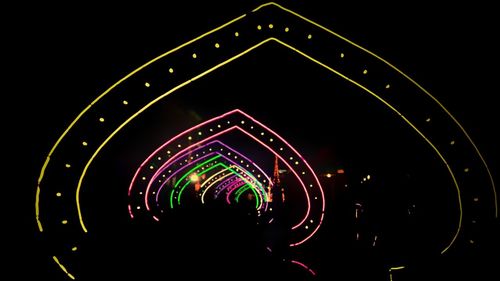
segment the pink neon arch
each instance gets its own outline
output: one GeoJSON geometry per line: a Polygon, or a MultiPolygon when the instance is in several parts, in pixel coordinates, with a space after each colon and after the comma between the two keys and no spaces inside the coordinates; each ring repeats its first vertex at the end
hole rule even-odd
{"type": "MultiPolygon", "coordinates": [[[[292,243],[291,246],[296,246],[302,244],[315,234],[321,225],[324,217],[325,203],[323,190],[318,178],[314,171],[304,157],[284,139],[272,130],[249,115],[238,109],[236,109],[203,122],[175,136],[157,149],[142,163],[136,172],[129,187],[129,195],[139,174],[144,166],[159,152],[166,147],[182,137],[186,136],[195,130],[199,129],[209,124],[237,114],[241,115],[255,124],[259,126],[283,143],[287,148],[292,151],[295,156],[297,156],[306,167],[308,171],[312,176],[315,184],[310,185],[311,189],[315,186],[318,188],[320,197],[321,211],[319,221],[316,226],[310,234],[300,241],[296,243],[292,243]]],[[[236,129],[242,132],[260,144],[271,152],[283,162],[289,168],[300,183],[305,193],[307,202],[307,210],[305,215],[299,223],[292,227],[292,230],[296,229],[304,224],[304,223],[310,215],[311,207],[311,200],[308,189],[302,179],[292,165],[270,146],[244,129],[239,126],[232,126],[199,141],[195,144],[183,149],[177,153],[171,158],[166,161],[168,163],[189,149],[206,142],[216,137],[236,129]]],[[[148,188],[146,189],[145,204],[149,205],[147,201],[150,184],[148,188]]]]}

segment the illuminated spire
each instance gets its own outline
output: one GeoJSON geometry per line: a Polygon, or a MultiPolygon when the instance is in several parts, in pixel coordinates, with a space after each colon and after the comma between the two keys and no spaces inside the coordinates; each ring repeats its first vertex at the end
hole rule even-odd
{"type": "Polygon", "coordinates": [[[279,186],[280,182],[279,173],[278,161],[278,157],[276,156],[275,155],[275,160],[273,176],[273,185],[278,186],[279,186]]]}
{"type": "Polygon", "coordinates": [[[284,189],[281,185],[280,182],[279,168],[278,163],[278,158],[276,155],[275,159],[273,175],[273,180],[272,178],[274,192],[271,192],[271,198],[270,202],[272,202],[272,198],[275,196],[278,196],[282,198],[282,202],[285,202],[285,198],[284,189]],[[272,193],[277,193],[273,195],[272,193]]]}

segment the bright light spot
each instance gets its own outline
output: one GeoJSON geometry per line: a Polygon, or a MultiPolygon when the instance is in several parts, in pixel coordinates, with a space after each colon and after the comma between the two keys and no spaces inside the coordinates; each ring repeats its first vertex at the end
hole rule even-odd
{"type": "Polygon", "coordinates": [[[228,154],[230,157],[231,153],[232,152],[228,152],[227,156],[228,154]]]}
{"type": "Polygon", "coordinates": [[[189,135],[188,140],[192,140],[192,137],[190,136],[189,135]]]}
{"type": "Polygon", "coordinates": [[[478,196],[477,198],[476,196],[473,200],[474,202],[478,202],[479,200],[478,196]]]}
{"type": "Polygon", "coordinates": [[[284,151],[283,150],[282,146],[281,148],[279,148],[280,151],[284,151]]]}
{"type": "Polygon", "coordinates": [[[136,209],[139,210],[142,208],[139,206],[137,206],[136,209]]]}
{"type": "Polygon", "coordinates": [[[288,158],[291,160],[293,160],[293,157],[288,158]]]}
{"type": "Polygon", "coordinates": [[[67,168],[70,168],[72,166],[69,164],[65,164],[66,169],[67,168]]]}
{"type": "Polygon", "coordinates": [[[215,48],[219,48],[220,47],[219,43],[215,43],[215,48]]]}
{"type": "Polygon", "coordinates": [[[167,151],[167,154],[171,154],[171,151],[167,151]]]}
{"type": "Polygon", "coordinates": [[[302,175],[305,175],[305,171],[302,171],[302,175]]]}
{"type": "Polygon", "coordinates": [[[240,35],[238,34],[240,33],[236,32],[234,33],[235,37],[238,37],[240,35]]]}
{"type": "MultiPolygon", "coordinates": [[[[152,194],[155,195],[156,193],[157,192],[153,191],[152,194]]],[[[161,180],[160,181],[161,183],[161,180]]]]}
{"type": "Polygon", "coordinates": [[[468,173],[466,172],[469,172],[469,168],[465,168],[464,171],[464,172],[468,173]]]}
{"type": "Polygon", "coordinates": [[[141,195],[144,193],[142,191],[138,193],[141,195]]]}
{"type": "Polygon", "coordinates": [[[257,176],[259,179],[261,177],[259,173],[257,176]]]}
{"type": "Polygon", "coordinates": [[[270,138],[269,141],[272,142],[274,141],[273,138],[270,138]]]}
{"type": "Polygon", "coordinates": [[[289,32],[289,28],[287,26],[285,29],[285,32],[289,32]]]}
{"type": "Polygon", "coordinates": [[[253,125],[252,127],[251,125],[250,129],[254,129],[253,125]]]}
{"type": "Polygon", "coordinates": [[[128,101],[127,100],[123,100],[122,102],[124,105],[128,105],[128,101]]]}
{"type": "Polygon", "coordinates": [[[297,161],[295,161],[295,165],[298,165],[300,163],[297,161]]]}
{"type": "Polygon", "coordinates": [[[100,117],[99,120],[100,122],[104,122],[106,120],[102,117],[100,117]]]}
{"type": "Polygon", "coordinates": [[[319,197],[314,197],[315,200],[319,199],[317,198],[319,197]]]}
{"type": "Polygon", "coordinates": [[[190,177],[190,181],[193,182],[198,182],[199,180],[199,176],[196,174],[192,174],[190,177]]]}
{"type": "Polygon", "coordinates": [[[180,148],[181,148],[181,144],[178,144],[177,147],[180,148]]]}
{"type": "Polygon", "coordinates": [[[153,167],[155,166],[151,165],[149,167],[151,170],[155,168],[153,167]]]}
{"type": "Polygon", "coordinates": [[[169,73],[173,73],[174,71],[174,69],[173,68],[169,68],[169,73]]]}
{"type": "Polygon", "coordinates": [[[367,175],[366,179],[369,180],[370,180],[371,176],[369,175],[367,175]]]}
{"type": "Polygon", "coordinates": [[[307,39],[312,39],[312,35],[310,33],[307,37],[307,39]]]}
{"type": "Polygon", "coordinates": [[[146,87],[150,87],[150,85],[147,81],[145,84],[146,87]]]}
{"type": "Polygon", "coordinates": [[[258,25],[257,28],[259,30],[263,29],[262,28],[261,25],[258,25]]]}
{"type": "Polygon", "coordinates": [[[346,57],[345,56],[344,53],[341,53],[340,56],[342,58],[346,57]]]}
{"type": "Polygon", "coordinates": [[[310,228],[306,225],[305,228],[306,229],[310,228]]]}
{"type": "Polygon", "coordinates": [[[388,84],[384,87],[387,89],[391,88],[390,87],[390,84],[388,84]]]}
{"type": "Polygon", "coordinates": [[[65,225],[66,224],[69,222],[66,220],[62,220],[62,222],[61,223],[65,225]]]}
{"type": "Polygon", "coordinates": [[[450,143],[450,145],[454,145],[455,143],[455,141],[453,139],[450,143]]]}
{"type": "Polygon", "coordinates": [[[71,249],[73,252],[77,251],[78,248],[76,246],[71,249]]]}
{"type": "Polygon", "coordinates": [[[157,157],[157,158],[160,162],[162,158],[161,157],[157,157]]]}
{"type": "Polygon", "coordinates": [[[310,184],[309,187],[313,187],[313,184],[310,184]]]}
{"type": "Polygon", "coordinates": [[[337,172],[339,174],[344,174],[344,170],[342,169],[338,169],[337,172]]]}
{"type": "Polygon", "coordinates": [[[61,197],[63,195],[59,192],[57,192],[56,195],[57,197],[61,197]]]}
{"type": "Polygon", "coordinates": [[[331,178],[332,176],[332,174],[331,173],[327,173],[326,176],[327,178],[331,178]]]}
{"type": "Polygon", "coordinates": [[[261,136],[265,135],[264,134],[264,132],[261,132],[261,136]]]}
{"type": "Polygon", "coordinates": [[[202,133],[201,130],[200,132],[199,130],[198,135],[200,135],[201,137],[202,133]]]}
{"type": "Polygon", "coordinates": [[[89,144],[85,141],[83,141],[82,144],[83,146],[87,146],[89,144]]]}
{"type": "Polygon", "coordinates": [[[269,24],[269,28],[272,29],[274,27],[273,24],[269,24]]]}
{"type": "Polygon", "coordinates": [[[216,126],[219,128],[221,128],[221,125],[219,124],[216,126]]]}
{"type": "Polygon", "coordinates": [[[142,180],[146,180],[146,177],[142,177],[142,180]]]}
{"type": "Polygon", "coordinates": [[[208,130],[211,132],[213,132],[213,129],[211,128],[208,130]]]}
{"type": "Polygon", "coordinates": [[[430,116],[429,118],[428,118],[424,121],[429,122],[431,121],[431,120],[430,116]]]}
{"type": "Polygon", "coordinates": [[[313,220],[311,218],[310,223],[313,223],[313,220]]]}
{"type": "Polygon", "coordinates": [[[241,124],[245,124],[245,121],[243,120],[242,119],[241,124]]]}
{"type": "Polygon", "coordinates": [[[475,243],[474,240],[469,240],[470,245],[471,244],[474,244],[475,243]]]}
{"type": "Polygon", "coordinates": [[[364,69],[363,72],[363,74],[367,74],[368,73],[367,69],[364,69]]]}
{"type": "Polygon", "coordinates": [[[193,59],[196,59],[197,58],[197,54],[195,53],[193,53],[192,56],[193,59]]]}

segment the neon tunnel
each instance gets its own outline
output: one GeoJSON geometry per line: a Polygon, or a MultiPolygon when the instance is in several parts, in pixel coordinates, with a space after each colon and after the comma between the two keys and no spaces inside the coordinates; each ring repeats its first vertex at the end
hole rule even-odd
{"type": "MultiPolygon", "coordinates": [[[[152,206],[163,207],[162,194],[166,192],[171,209],[180,204],[183,196],[191,182],[189,177],[193,174],[206,177],[200,187],[200,200],[205,204],[207,191],[215,184],[221,185],[232,177],[239,177],[240,181],[222,188],[216,187],[214,197],[227,188],[226,202],[231,203],[229,199],[234,193],[235,203],[239,202],[242,194],[249,191],[254,194],[256,201],[256,208],[266,211],[268,202],[267,193],[272,186],[272,181],[268,174],[264,172],[261,163],[220,140],[226,136],[236,133],[240,133],[253,143],[257,144],[271,155],[279,160],[295,178],[301,188],[306,208],[305,213],[299,216],[291,229],[294,234],[289,246],[299,245],[310,239],[319,228],[323,220],[325,204],[324,194],[317,175],[301,154],[289,143],[282,137],[265,125],[241,110],[235,109],[196,125],[174,136],[159,147],[144,160],[137,170],[129,186],[129,197],[144,197],[130,204],[144,204],[144,209],[154,215],[156,211],[152,206]],[[151,205],[151,199],[156,202],[151,205]]],[[[131,211],[137,208],[129,208],[131,217],[137,217],[131,211]]]]}

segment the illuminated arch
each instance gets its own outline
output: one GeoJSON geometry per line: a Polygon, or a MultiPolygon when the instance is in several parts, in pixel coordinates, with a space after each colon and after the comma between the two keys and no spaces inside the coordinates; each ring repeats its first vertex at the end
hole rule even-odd
{"type": "MultiPolygon", "coordinates": [[[[203,122],[177,135],[158,148],[150,155],[146,159],[137,170],[129,187],[129,195],[137,182],[141,183],[146,178],[150,178],[144,197],[147,210],[151,210],[148,200],[152,185],[156,181],[156,177],[178,160],[183,159],[192,151],[198,149],[208,142],[212,144],[221,144],[221,142],[214,142],[220,137],[234,131],[240,131],[266,149],[276,157],[281,160],[295,177],[304,191],[307,211],[292,228],[293,232],[300,233],[298,237],[292,240],[291,246],[296,246],[302,244],[314,235],[320,227],[323,220],[325,207],[325,200],[323,191],[317,175],[303,156],[282,137],[266,126],[241,110],[236,109],[203,122]],[[149,167],[159,166],[158,171],[153,172],[149,167]],[[190,144],[186,146],[182,144],[186,142],[190,144]],[[162,159],[167,159],[164,163],[162,159]]],[[[174,189],[170,196],[170,205],[173,209],[174,189]]],[[[208,158],[211,153],[205,153],[202,159],[208,158]]],[[[192,170],[185,174],[191,174],[192,170]]],[[[262,199],[266,196],[264,192],[262,199]]]]}
{"type": "MultiPolygon", "coordinates": [[[[233,29],[243,29],[242,22],[251,22],[253,16],[258,14],[263,16],[272,17],[265,13],[270,11],[291,17],[300,21],[305,30],[311,30],[317,34],[331,36],[334,41],[360,55],[364,56],[375,64],[381,65],[381,71],[394,73],[401,77],[402,88],[417,88],[419,93],[433,105],[437,105],[445,116],[447,121],[472,148],[474,156],[468,159],[478,158],[482,165],[481,175],[485,175],[488,179],[494,213],[494,217],[498,217],[497,195],[494,182],[490,171],[482,155],[466,131],[450,112],[425,89],[401,71],[377,55],[341,36],[321,25],[275,3],[267,3],[256,8],[251,13],[240,16],[167,52],[146,63],[121,79],[90,103],[71,123],[58,139],[50,150],[41,169],[37,184],[35,199],[35,218],[39,232],[44,233],[44,220],[51,220],[50,214],[43,213],[43,202],[50,200],[52,194],[56,194],[56,186],[45,185],[46,176],[62,173],[67,169],[76,167],[76,165],[55,162],[56,156],[62,154],[61,150],[64,145],[81,142],[69,133],[76,127],[97,120],[104,123],[104,118],[100,117],[96,109],[104,100],[119,101],[111,104],[122,104],[127,107],[133,105],[119,95],[120,87],[126,87],[130,84],[144,83],[143,78],[136,74],[146,71],[150,65],[163,63],[168,64],[163,59],[174,55],[188,46],[192,46],[203,40],[208,40],[209,35],[214,36],[224,33],[234,33],[236,37],[241,35],[233,29]]],[[[136,106],[132,115],[116,121],[118,126],[111,128],[112,134],[99,135],[95,140],[96,145],[92,147],[93,151],[73,161],[82,163],[67,186],[74,186],[76,190],[64,190],[74,200],[70,202],[64,201],[60,204],[74,204],[77,216],[72,220],[79,223],[66,225],[83,231],[82,236],[87,232],[81,208],[80,193],[84,180],[90,166],[101,151],[118,132],[143,112],[160,100],[187,85],[240,58],[265,44],[272,42],[290,50],[336,75],[374,97],[413,129],[425,142],[429,144],[448,171],[456,190],[456,202],[460,208],[457,223],[457,229],[441,252],[445,252],[453,245],[460,233],[463,215],[461,192],[461,185],[467,185],[456,178],[454,174],[463,172],[455,168],[450,167],[447,155],[439,150],[437,146],[420,130],[416,120],[398,109],[397,105],[390,104],[381,92],[392,88],[388,80],[378,85],[366,85],[357,81],[352,73],[342,73],[334,68],[332,64],[320,55],[313,56],[306,50],[300,50],[294,45],[290,36],[285,38],[282,34],[290,32],[289,26],[278,28],[277,24],[272,32],[263,37],[258,37],[252,45],[243,47],[237,50],[236,55],[232,54],[214,61],[213,66],[200,73],[188,73],[184,82],[174,85],[166,85],[162,93],[152,96],[150,101],[136,106]]],[[[67,269],[63,264],[65,259],[53,255],[53,259],[58,265],[70,278],[74,279],[71,268],[67,269]]],[[[169,73],[174,73],[174,69],[169,66],[169,73]]],[[[303,37],[312,40],[310,34],[303,37]]],[[[74,238],[75,243],[81,239],[74,238]]],[[[221,46],[216,42],[217,49],[221,46]]],[[[344,58],[343,52],[340,57],[344,58]]],[[[367,73],[365,68],[363,74],[367,73]]]]}

